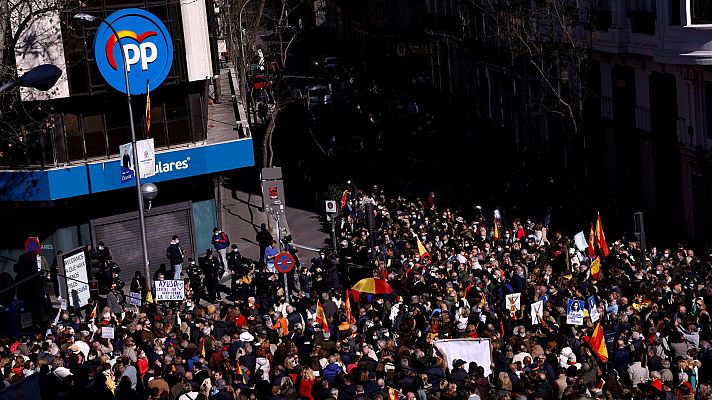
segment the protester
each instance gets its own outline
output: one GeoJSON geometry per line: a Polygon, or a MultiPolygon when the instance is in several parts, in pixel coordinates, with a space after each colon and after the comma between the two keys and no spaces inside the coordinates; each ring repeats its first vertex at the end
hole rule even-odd
{"type": "Polygon", "coordinates": [[[155,302],[147,292],[145,278],[138,271],[129,286],[145,300],[141,307],[129,305],[114,282],[106,299],[100,297],[94,313],[61,309],[46,331],[32,335],[0,338],[0,382],[6,385],[37,378],[43,399],[272,399],[344,400],[449,399],[711,399],[712,370],[712,321],[706,308],[712,293],[711,252],[697,253],[687,246],[643,253],[634,243],[612,242],[609,249],[600,227],[581,251],[567,235],[526,219],[503,221],[501,213],[476,207],[467,214],[438,205],[434,195],[410,201],[401,196],[387,197],[383,191],[359,192],[351,188],[344,198],[337,234],[341,241],[337,257],[324,252],[311,262],[302,262],[284,290],[282,279],[269,265],[279,248],[274,241],[263,248],[264,262],[248,263],[235,246],[222,264],[220,250],[229,248],[218,228],[214,245],[198,262],[188,259],[183,302],[155,302]],[[352,287],[357,279],[344,267],[347,261],[374,278],[384,279],[394,291],[381,294],[343,292],[340,287],[352,287]],[[453,356],[442,349],[449,339],[468,339],[463,345],[488,343],[489,352],[479,363],[465,351],[453,356]],[[226,266],[232,273],[229,301],[220,300],[219,279],[226,266]],[[373,224],[370,230],[364,204],[374,202],[373,224]],[[113,337],[104,337],[108,327],[113,328],[113,337]]]}

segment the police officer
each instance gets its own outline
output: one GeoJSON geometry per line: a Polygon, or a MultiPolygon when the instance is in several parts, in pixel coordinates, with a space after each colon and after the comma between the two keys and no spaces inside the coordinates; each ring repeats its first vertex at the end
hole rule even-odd
{"type": "Polygon", "coordinates": [[[201,277],[201,267],[197,264],[193,258],[189,258],[187,267],[186,272],[189,278],[190,284],[193,290],[195,302],[197,304],[199,303],[202,293],[204,289],[201,277]]]}
{"type": "Polygon", "coordinates": [[[219,277],[222,275],[220,259],[215,255],[211,249],[207,249],[206,254],[203,260],[202,270],[205,277],[204,280],[208,296],[208,301],[211,303],[215,303],[220,299],[219,288],[219,277]]]}
{"type": "Polygon", "coordinates": [[[241,270],[242,258],[240,253],[236,244],[232,244],[231,249],[227,254],[227,266],[230,271],[232,275],[231,280],[231,289],[235,289],[238,281],[242,279],[243,275],[241,270]]]}

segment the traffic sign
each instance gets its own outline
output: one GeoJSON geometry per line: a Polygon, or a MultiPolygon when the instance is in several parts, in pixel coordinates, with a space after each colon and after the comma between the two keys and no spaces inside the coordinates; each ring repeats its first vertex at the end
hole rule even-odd
{"type": "Polygon", "coordinates": [[[173,43],[168,30],[161,20],[153,14],[142,9],[129,8],[117,11],[106,17],[106,22],[101,24],[97,30],[94,43],[94,54],[99,72],[111,87],[121,92],[126,93],[124,67],[128,71],[130,94],[145,94],[148,86],[152,89],[158,87],[169,74],[173,61],[173,43]],[[111,29],[107,23],[112,25],[117,34],[111,29]],[[123,65],[125,59],[127,65],[123,65]]]}
{"type": "Polygon", "coordinates": [[[338,212],[336,204],[336,201],[332,200],[326,200],[325,203],[325,209],[327,213],[336,213],[338,212]]]}
{"type": "Polygon", "coordinates": [[[39,239],[36,237],[28,237],[24,245],[26,253],[27,252],[32,252],[39,256],[41,248],[41,247],[39,239]]]}
{"type": "Polygon", "coordinates": [[[295,265],[295,261],[293,256],[288,252],[282,252],[275,255],[274,265],[276,270],[281,273],[289,273],[293,269],[295,265]]]}

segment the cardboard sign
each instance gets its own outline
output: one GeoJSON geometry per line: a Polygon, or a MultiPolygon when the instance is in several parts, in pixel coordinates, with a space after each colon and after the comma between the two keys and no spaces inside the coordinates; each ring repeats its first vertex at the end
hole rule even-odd
{"type": "Polygon", "coordinates": [[[592,296],[587,299],[587,304],[591,321],[595,323],[597,321],[600,319],[600,313],[599,313],[595,297],[593,296],[592,296]]]}
{"type": "Polygon", "coordinates": [[[65,299],[61,299],[60,302],[60,310],[67,310],[67,300],[65,299]]]}
{"type": "Polygon", "coordinates": [[[512,293],[514,294],[510,294],[506,295],[506,305],[507,309],[511,312],[519,311],[521,308],[521,293],[512,293]]]}
{"type": "Polygon", "coordinates": [[[567,324],[574,325],[583,325],[584,313],[584,301],[580,300],[568,300],[567,309],[567,324]]]}
{"type": "Polygon", "coordinates": [[[531,304],[531,314],[532,324],[538,324],[542,321],[543,315],[543,307],[544,309],[543,301],[540,300],[531,304]]]}
{"type": "Polygon", "coordinates": [[[62,256],[65,278],[66,276],[67,295],[70,305],[77,309],[87,305],[90,297],[90,290],[88,280],[88,273],[86,257],[83,249],[80,248],[62,256]]]}
{"type": "Polygon", "coordinates": [[[21,312],[20,314],[20,318],[21,328],[28,328],[33,325],[32,324],[32,316],[30,312],[21,312]]]}
{"type": "Polygon", "coordinates": [[[161,281],[154,281],[154,285],[156,297],[156,301],[182,301],[184,298],[184,281],[180,280],[163,280],[161,281]]]}
{"type": "Polygon", "coordinates": [[[102,330],[102,338],[113,339],[114,339],[115,329],[116,328],[112,327],[106,326],[107,327],[102,327],[101,332],[102,330]]]}
{"type": "Polygon", "coordinates": [[[142,304],[142,298],[141,293],[135,292],[129,292],[127,300],[129,305],[134,305],[140,307],[142,304]]]}

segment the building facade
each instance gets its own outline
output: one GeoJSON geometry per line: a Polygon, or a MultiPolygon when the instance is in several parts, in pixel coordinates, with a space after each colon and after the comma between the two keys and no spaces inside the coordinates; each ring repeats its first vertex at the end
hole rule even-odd
{"type": "Polygon", "coordinates": [[[644,211],[650,237],[672,244],[678,239],[705,245],[712,237],[712,83],[712,40],[708,32],[712,24],[712,2],[699,0],[600,0],[572,2],[572,30],[582,48],[588,49],[586,82],[582,82],[588,93],[573,107],[581,123],[581,133],[572,138],[556,122],[561,116],[530,108],[540,91],[533,82],[517,72],[505,38],[498,35],[498,27],[471,5],[479,1],[449,0],[427,0],[427,18],[451,22],[428,27],[433,82],[443,97],[473,110],[480,120],[487,121],[489,129],[507,138],[507,142],[523,159],[538,151],[559,160],[553,164],[540,164],[549,168],[574,170],[565,178],[581,182],[589,192],[589,205],[606,212],[618,232],[632,232],[632,212],[644,211]]]}
{"type": "MultiPolygon", "coordinates": [[[[0,272],[12,272],[12,266],[22,252],[25,237],[38,236],[42,245],[42,255],[51,263],[58,249],[66,252],[83,245],[105,242],[122,270],[121,277],[128,282],[136,270],[143,270],[135,182],[121,180],[119,146],[131,141],[126,96],[110,87],[99,74],[92,45],[99,23],[81,24],[66,11],[37,17],[40,21],[55,18],[61,30],[48,55],[54,62],[63,61],[65,73],[57,86],[63,89],[48,94],[41,104],[51,110],[44,123],[46,128],[32,133],[21,148],[5,142],[0,175],[0,208],[10,229],[0,232],[0,272]]],[[[216,176],[222,172],[255,165],[252,140],[235,124],[240,119],[229,102],[221,102],[213,84],[218,79],[229,100],[228,88],[239,87],[219,61],[214,35],[216,26],[211,4],[204,1],[178,2],[164,0],[135,2],[94,0],[87,2],[81,12],[106,17],[114,11],[130,7],[145,9],[158,17],[170,32],[174,53],[172,66],[164,83],[150,91],[150,133],[146,128],[146,95],[132,96],[134,126],[138,140],[151,137],[155,145],[155,175],[142,181],[156,183],[159,193],[146,212],[149,258],[153,269],[166,262],[165,251],[173,235],[181,236],[181,244],[193,258],[210,247],[212,228],[220,223],[216,203],[216,176]]],[[[48,61],[27,58],[16,48],[19,68],[48,61]]]]}

